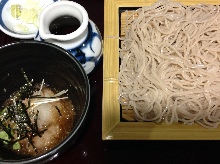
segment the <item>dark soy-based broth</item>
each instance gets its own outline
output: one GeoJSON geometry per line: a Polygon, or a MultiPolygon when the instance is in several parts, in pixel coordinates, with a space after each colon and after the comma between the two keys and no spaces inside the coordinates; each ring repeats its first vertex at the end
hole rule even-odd
{"type": "Polygon", "coordinates": [[[49,27],[49,31],[53,34],[58,35],[65,35],[73,32],[77,30],[80,26],[81,25],[79,20],[76,18],[71,16],[65,15],[66,16],[62,16],[57,18],[52,21],[49,27]]]}
{"type": "Polygon", "coordinates": [[[1,123],[0,126],[0,132],[5,131],[13,136],[6,145],[4,140],[0,140],[1,151],[0,152],[0,157],[3,155],[10,159],[12,154],[14,159],[25,157],[37,156],[46,152],[50,150],[65,139],[72,129],[73,128],[74,112],[74,107],[71,100],[66,96],[62,92],[58,91],[54,88],[49,87],[49,85],[35,84],[34,87],[26,87],[30,83],[26,83],[19,91],[12,94],[5,102],[1,107],[0,112],[1,123]],[[14,141],[19,142],[20,148],[15,150],[12,147],[14,141]],[[29,95],[30,90],[33,90],[33,95],[29,95]],[[5,128],[10,128],[10,131],[9,131],[5,128]],[[20,96],[19,100],[16,96],[20,96]],[[12,105],[16,102],[16,106],[12,105]],[[2,153],[7,151],[7,154],[2,153]],[[6,117],[2,116],[6,114],[6,117]],[[9,119],[5,118],[8,117],[9,119]]]}

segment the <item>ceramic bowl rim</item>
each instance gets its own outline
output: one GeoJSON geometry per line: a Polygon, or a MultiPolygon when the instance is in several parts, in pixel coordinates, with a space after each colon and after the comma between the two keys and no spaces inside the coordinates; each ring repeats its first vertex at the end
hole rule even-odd
{"type": "Polygon", "coordinates": [[[77,139],[79,134],[85,123],[86,118],[88,114],[90,101],[90,86],[88,77],[84,69],[81,64],[71,53],[60,47],[51,43],[46,42],[42,42],[31,40],[22,40],[24,41],[19,41],[9,44],[5,45],[0,47],[0,50],[5,48],[9,48],[12,46],[22,44],[33,44],[44,45],[48,46],[57,50],[64,54],[76,63],[81,71],[84,79],[87,81],[85,81],[86,87],[86,99],[83,112],[77,123],[71,132],[71,134],[55,147],[51,150],[42,155],[41,155],[37,157],[33,157],[25,159],[19,160],[5,160],[0,158],[0,163],[3,164],[9,164],[13,163],[20,164],[39,163],[40,162],[42,163],[47,162],[56,158],[60,155],[59,150],[66,146],[69,143],[73,140],[75,135],[77,137],[74,139],[77,139]]]}

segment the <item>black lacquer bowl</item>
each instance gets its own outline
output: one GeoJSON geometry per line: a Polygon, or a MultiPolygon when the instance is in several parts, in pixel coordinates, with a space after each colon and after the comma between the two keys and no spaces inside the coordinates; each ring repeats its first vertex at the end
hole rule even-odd
{"type": "Polygon", "coordinates": [[[69,149],[80,135],[87,116],[90,98],[90,92],[89,81],[87,76],[82,66],[78,61],[78,60],[65,50],[55,45],[48,43],[44,42],[30,41],[22,41],[6,45],[0,48],[0,105],[8,98],[10,94],[14,92],[25,83],[24,77],[21,73],[21,68],[25,71],[29,78],[30,79],[34,79],[34,81],[40,83],[43,79],[52,86],[60,90],[64,90],[68,89],[68,97],[72,100],[75,110],[75,116],[73,124],[73,128],[71,132],[61,143],[51,150],[44,154],[36,157],[22,158],[8,152],[1,148],[0,149],[0,163],[37,163],[43,163],[53,159],[57,157],[69,149]]]}

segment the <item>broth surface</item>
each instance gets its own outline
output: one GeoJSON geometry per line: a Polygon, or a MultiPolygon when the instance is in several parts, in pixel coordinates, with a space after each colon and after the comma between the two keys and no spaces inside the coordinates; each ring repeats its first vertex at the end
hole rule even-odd
{"type": "Polygon", "coordinates": [[[74,107],[71,100],[66,96],[67,90],[58,92],[56,89],[48,87],[50,85],[44,85],[44,83],[35,85],[33,87],[28,88],[29,82],[21,87],[19,91],[12,94],[10,98],[6,100],[4,104],[3,103],[4,108],[0,112],[1,123],[0,127],[0,131],[8,135],[7,138],[3,138],[0,136],[1,140],[1,144],[9,150],[19,155],[26,156],[37,156],[46,152],[52,149],[66,138],[71,131],[73,127],[74,115],[74,107]]]}

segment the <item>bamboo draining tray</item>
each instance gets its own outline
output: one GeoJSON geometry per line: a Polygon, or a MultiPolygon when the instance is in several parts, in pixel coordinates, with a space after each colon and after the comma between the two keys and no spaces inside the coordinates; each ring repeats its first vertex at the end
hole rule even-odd
{"type": "MultiPolygon", "coordinates": [[[[103,91],[102,114],[102,139],[105,140],[220,140],[220,127],[216,129],[206,129],[196,124],[190,126],[182,124],[175,124],[171,125],[163,124],[156,124],[152,122],[135,122],[133,118],[133,110],[125,111],[120,111],[120,105],[118,102],[118,84],[119,62],[119,41],[120,29],[122,26],[120,23],[120,11],[125,9],[130,10],[140,7],[150,5],[156,1],[154,0],[137,0],[133,1],[129,0],[105,0],[104,13],[104,50],[103,77],[103,91]],[[125,122],[121,121],[121,117],[129,121],[125,122]]],[[[188,5],[196,4],[201,3],[216,4],[220,3],[216,0],[196,0],[192,1],[190,0],[186,1],[176,0],[188,5]]]]}

